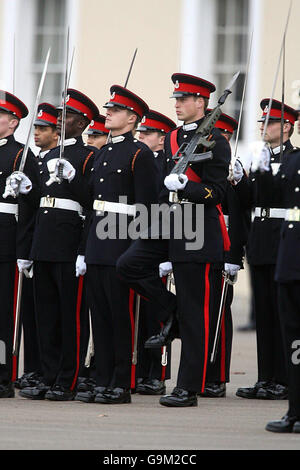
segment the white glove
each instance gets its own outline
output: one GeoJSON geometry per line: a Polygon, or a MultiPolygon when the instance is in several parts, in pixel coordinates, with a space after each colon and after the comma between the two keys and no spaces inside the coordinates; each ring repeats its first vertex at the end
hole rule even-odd
{"type": "Polygon", "coordinates": [[[32,183],[30,179],[22,172],[16,171],[17,172],[13,172],[6,180],[6,183],[5,190],[3,194],[3,198],[5,198],[9,196],[17,197],[18,193],[24,194],[28,194],[32,188],[32,183]]]}
{"type": "Polygon", "coordinates": [[[171,272],[172,272],[173,268],[172,267],[172,263],[170,262],[162,262],[164,263],[160,263],[159,268],[159,276],[162,277],[166,276],[167,275],[171,272]]]}
{"type": "Polygon", "coordinates": [[[179,176],[176,174],[169,174],[164,180],[165,185],[169,191],[176,191],[184,189],[188,181],[188,177],[184,174],[180,174],[179,176]]]}
{"type": "Polygon", "coordinates": [[[18,269],[20,273],[30,269],[33,263],[33,261],[31,260],[22,259],[18,259],[17,262],[18,269]]]}
{"type": "Polygon", "coordinates": [[[72,164],[68,161],[64,159],[60,159],[62,160],[57,160],[55,168],[55,175],[56,177],[66,179],[70,182],[72,181],[75,176],[76,172],[76,171],[72,164]]]}
{"type": "Polygon", "coordinates": [[[241,268],[241,266],[239,265],[227,263],[225,263],[224,268],[225,272],[232,276],[235,276],[241,268]]]}
{"type": "Polygon", "coordinates": [[[268,171],[270,167],[270,151],[266,143],[262,141],[260,142],[256,142],[252,144],[252,156],[251,171],[254,172],[258,170],[262,172],[268,171]]]}
{"type": "Polygon", "coordinates": [[[85,275],[87,266],[86,268],[85,257],[82,255],[78,255],[76,261],[76,277],[82,276],[85,275]]]}
{"type": "Polygon", "coordinates": [[[234,163],[234,165],[229,174],[228,178],[229,180],[234,182],[234,184],[238,184],[241,180],[243,176],[243,166],[240,160],[236,159],[234,163]]]}

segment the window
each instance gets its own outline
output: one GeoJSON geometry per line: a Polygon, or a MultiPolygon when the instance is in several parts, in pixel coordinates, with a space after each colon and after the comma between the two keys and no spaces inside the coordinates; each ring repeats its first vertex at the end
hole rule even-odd
{"type": "Polygon", "coordinates": [[[53,0],[49,1],[41,0],[36,0],[35,17],[33,33],[32,68],[32,72],[34,76],[34,89],[37,91],[48,49],[51,47],[51,53],[48,68],[47,75],[43,89],[41,101],[46,101],[54,105],[60,104],[62,91],[65,65],[66,33],[66,0],[53,0]]]}
{"type": "MultiPolygon", "coordinates": [[[[216,8],[215,12],[216,18],[215,25],[215,47],[213,65],[213,71],[215,78],[215,84],[220,94],[237,71],[240,71],[240,75],[235,83],[232,95],[227,100],[223,110],[237,120],[239,116],[245,78],[248,57],[249,43],[249,0],[216,0],[216,8]]],[[[243,138],[243,119],[240,131],[240,138],[243,138]]]]}

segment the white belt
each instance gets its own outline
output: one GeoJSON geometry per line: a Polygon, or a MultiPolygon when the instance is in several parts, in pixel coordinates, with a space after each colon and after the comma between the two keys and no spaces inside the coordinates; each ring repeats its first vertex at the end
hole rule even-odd
{"type": "Polygon", "coordinates": [[[18,211],[18,204],[2,203],[0,203],[0,213],[7,213],[17,215],[18,211]]]}
{"type": "Polygon", "coordinates": [[[135,217],[136,213],[136,206],[123,203],[118,203],[99,200],[94,200],[93,207],[93,209],[99,212],[110,212],[124,214],[129,215],[135,217]]]}
{"type": "Polygon", "coordinates": [[[266,208],[256,207],[254,213],[254,217],[267,218],[280,218],[284,219],[285,218],[286,210],[281,208],[266,208]]]}
{"type": "Polygon", "coordinates": [[[51,197],[42,197],[40,200],[40,207],[53,208],[64,209],[79,212],[77,213],[82,214],[82,208],[78,202],[68,199],[59,198],[51,197]]]}
{"type": "Polygon", "coordinates": [[[296,208],[292,209],[286,209],[286,211],[285,220],[290,221],[296,222],[300,222],[300,209],[296,208]]]}

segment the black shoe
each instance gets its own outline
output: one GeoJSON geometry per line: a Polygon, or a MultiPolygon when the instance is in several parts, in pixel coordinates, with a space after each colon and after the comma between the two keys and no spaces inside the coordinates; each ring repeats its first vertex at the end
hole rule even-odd
{"type": "Polygon", "coordinates": [[[75,392],[74,391],[60,385],[56,384],[52,387],[46,392],[45,397],[47,399],[53,401],[69,401],[73,400],[75,396],[75,392]]]}
{"type": "Polygon", "coordinates": [[[9,382],[11,383],[5,384],[0,384],[0,398],[12,398],[16,395],[15,394],[13,383],[9,382]]]}
{"type": "Polygon", "coordinates": [[[15,388],[20,389],[26,388],[29,387],[34,387],[38,385],[41,381],[42,379],[40,375],[36,372],[30,372],[28,373],[24,373],[21,377],[16,380],[14,384],[15,388]]]}
{"type": "Polygon", "coordinates": [[[300,433],[300,421],[298,417],[298,420],[294,423],[293,430],[294,433],[300,433]]]}
{"type": "Polygon", "coordinates": [[[153,348],[158,348],[169,345],[176,337],[179,337],[178,322],[174,315],[171,315],[162,328],[159,334],[152,336],[145,342],[144,346],[146,349],[153,348]]]}
{"type": "Polygon", "coordinates": [[[266,395],[266,389],[268,385],[269,387],[269,382],[263,381],[259,381],[252,387],[248,387],[238,388],[238,389],[235,395],[243,398],[254,399],[258,398],[257,396],[258,391],[260,391],[260,396],[259,398],[263,398],[263,395],[266,395]]]}
{"type": "Polygon", "coordinates": [[[198,393],[199,396],[206,397],[217,398],[226,396],[226,383],[207,383],[205,386],[203,394],[202,392],[198,393]]]}
{"type": "Polygon", "coordinates": [[[41,400],[45,399],[45,397],[46,393],[50,390],[50,386],[46,385],[42,382],[40,382],[37,386],[33,387],[29,387],[21,389],[19,393],[19,396],[30,399],[35,400],[41,400]]]}
{"type": "Polygon", "coordinates": [[[290,417],[286,415],[280,420],[268,422],[265,428],[268,431],[280,433],[287,433],[296,432],[298,431],[294,431],[294,425],[296,429],[298,428],[298,422],[300,426],[299,418],[295,417],[290,417]],[[296,422],[297,424],[296,426],[295,426],[296,422]]]}
{"type": "Polygon", "coordinates": [[[102,387],[98,386],[99,387],[94,387],[93,390],[79,391],[77,393],[75,397],[75,400],[81,401],[87,403],[91,403],[95,402],[95,397],[100,394],[104,392],[106,389],[106,387],[102,387]]]}
{"type": "Polygon", "coordinates": [[[76,387],[77,392],[80,392],[93,391],[96,385],[96,382],[92,379],[90,378],[86,378],[78,383],[77,388],[76,387]]]}
{"type": "Polygon", "coordinates": [[[118,387],[111,389],[107,389],[104,393],[98,394],[96,395],[95,400],[96,403],[112,404],[116,404],[131,403],[131,394],[129,389],[121,388],[122,387],[118,387]]]}
{"type": "Polygon", "coordinates": [[[197,396],[196,392],[192,392],[176,387],[172,391],[171,395],[166,395],[162,397],[161,397],[159,401],[161,405],[169,407],[180,407],[197,406],[198,402],[197,401],[197,396]]]}
{"type": "Polygon", "coordinates": [[[141,394],[144,395],[162,395],[166,393],[166,389],[165,382],[157,379],[146,379],[136,387],[136,392],[141,394]]]}
{"type": "Polygon", "coordinates": [[[257,397],[255,398],[261,398],[267,400],[281,400],[288,399],[288,387],[285,386],[280,384],[274,383],[270,383],[266,388],[262,389],[262,388],[257,391],[257,397]]]}

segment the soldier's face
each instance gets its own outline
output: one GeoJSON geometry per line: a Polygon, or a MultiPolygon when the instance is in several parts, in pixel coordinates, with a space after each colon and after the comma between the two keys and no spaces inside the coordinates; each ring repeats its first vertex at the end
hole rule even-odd
{"type": "Polygon", "coordinates": [[[184,97],[175,98],[175,108],[176,114],[178,119],[186,123],[194,122],[204,116],[204,100],[200,97],[196,98],[193,96],[189,95],[184,97]]]}
{"type": "MultiPolygon", "coordinates": [[[[66,113],[65,128],[65,137],[68,138],[76,137],[82,134],[84,127],[82,119],[80,115],[76,113],[68,112],[66,113]]],[[[58,115],[57,122],[57,127],[56,127],[58,135],[61,135],[62,121],[62,114],[61,111],[58,115]]]]}
{"type": "Polygon", "coordinates": [[[113,132],[117,133],[118,131],[121,132],[129,127],[133,127],[136,119],[133,113],[128,113],[126,109],[121,108],[117,106],[110,107],[112,108],[107,108],[106,115],[105,123],[105,127],[113,132]]]}
{"type": "Polygon", "coordinates": [[[99,149],[101,149],[106,143],[107,139],[107,135],[88,135],[87,142],[87,144],[95,147],[99,149]]]}
{"type": "MultiPolygon", "coordinates": [[[[281,122],[279,121],[272,121],[268,123],[265,135],[265,141],[269,143],[271,145],[279,145],[280,141],[281,131],[281,122]]],[[[284,123],[283,129],[284,135],[284,140],[286,139],[286,135],[289,129],[289,125],[288,123],[284,123]]],[[[260,128],[261,135],[263,135],[265,124],[264,126],[264,122],[262,122],[260,128]]]]}
{"type": "Polygon", "coordinates": [[[141,131],[138,138],[141,142],[145,143],[153,152],[161,150],[163,148],[165,136],[160,134],[159,132],[147,131],[141,131]]]}
{"type": "Polygon", "coordinates": [[[3,138],[8,136],[12,134],[14,131],[19,121],[8,113],[2,112],[0,112],[0,138],[3,138]]]}
{"type": "Polygon", "coordinates": [[[34,128],[34,139],[36,146],[41,148],[41,150],[47,150],[57,146],[58,139],[58,135],[56,129],[50,126],[42,126],[36,125],[34,128]]]}

